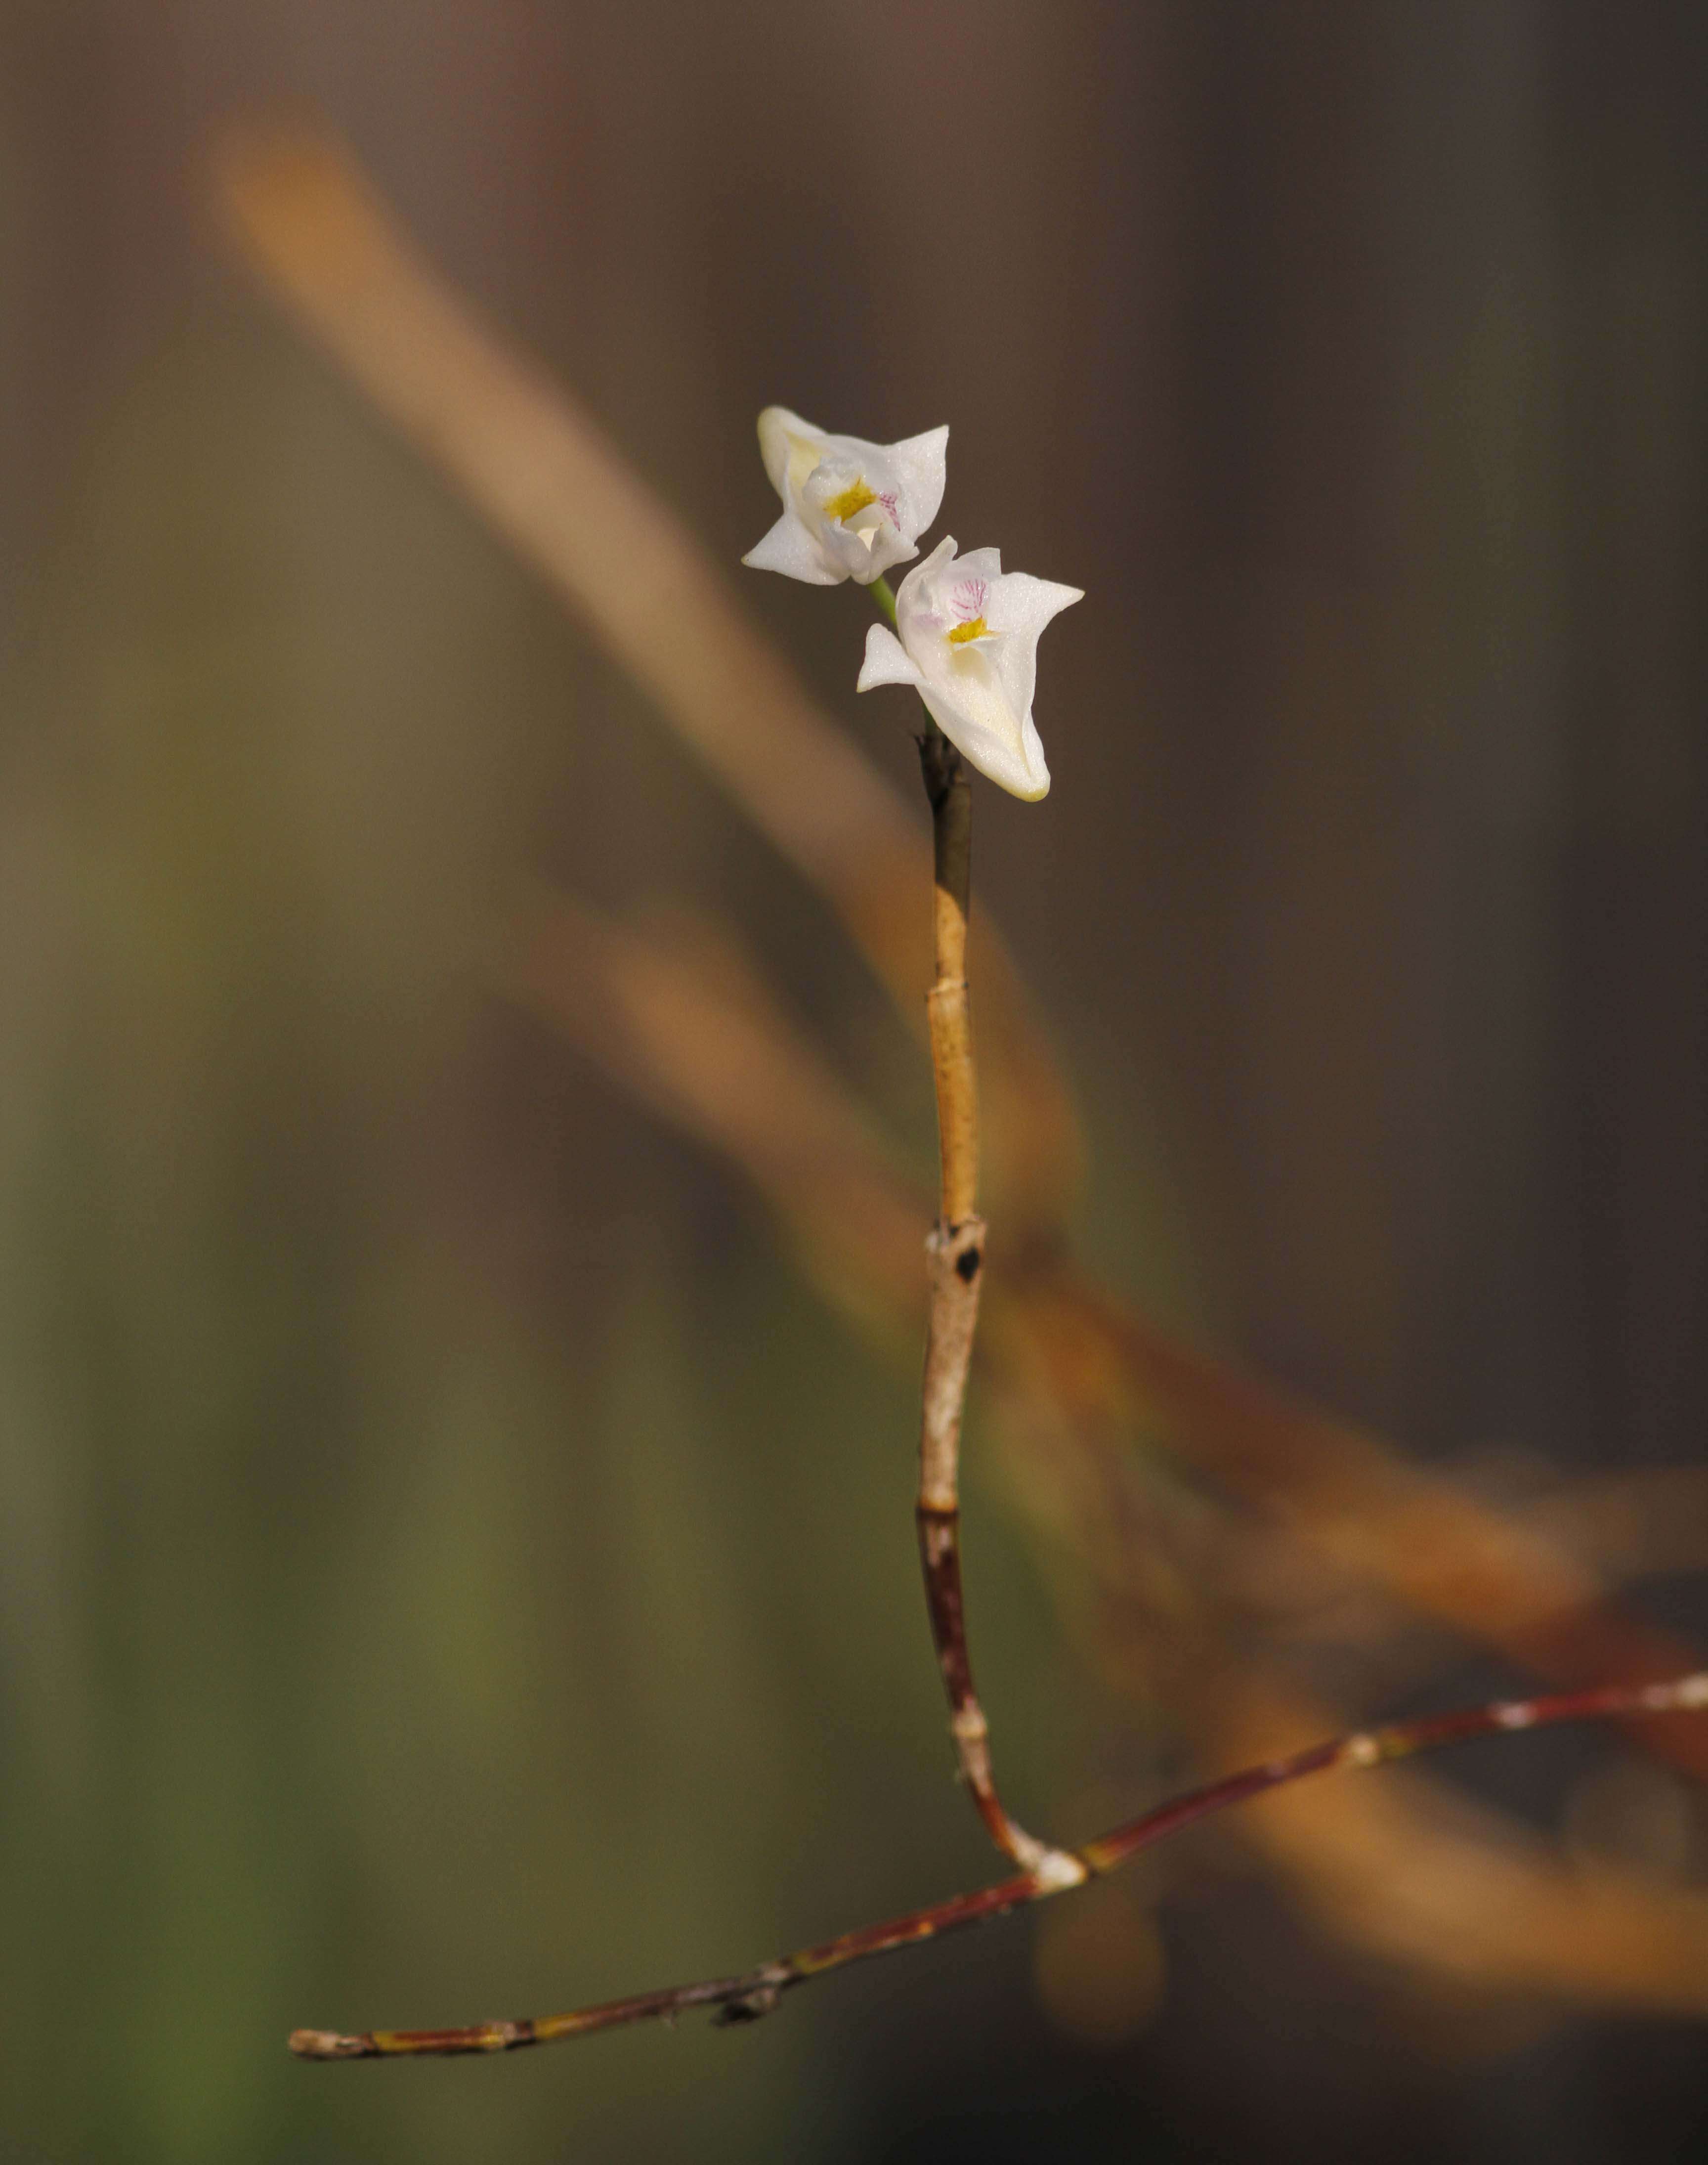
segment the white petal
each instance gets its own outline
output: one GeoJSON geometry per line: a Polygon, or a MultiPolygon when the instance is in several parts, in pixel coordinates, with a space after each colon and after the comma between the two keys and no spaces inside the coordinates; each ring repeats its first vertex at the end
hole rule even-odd
{"type": "Polygon", "coordinates": [[[949,430],[946,424],[888,447],[888,454],[907,495],[908,523],[916,536],[932,525],[940,508],[946,484],[946,448],[949,430]]]}
{"type": "Polygon", "coordinates": [[[1000,549],[986,547],[970,550],[956,561],[953,567],[957,583],[964,579],[982,579],[993,582],[1002,578],[1000,549]]]}
{"type": "Polygon", "coordinates": [[[993,631],[1002,635],[1000,666],[1004,688],[1015,713],[1029,719],[1035,692],[1038,640],[1042,631],[1059,612],[1084,598],[1083,591],[1021,574],[1006,575],[993,583],[986,614],[993,631]]]}
{"type": "MultiPolygon", "coordinates": [[[[1084,598],[1083,590],[1039,579],[1022,572],[1002,577],[1000,587],[993,593],[990,619],[993,630],[1028,634],[1035,639],[1059,611],[1084,598]]],[[[974,553],[995,556],[996,551],[974,553]]]]}
{"type": "Polygon", "coordinates": [[[999,786],[1024,801],[1038,801],[1048,793],[1050,779],[1038,735],[1028,716],[1017,740],[1006,733],[999,735],[972,724],[965,713],[933,689],[921,694],[943,732],[975,767],[999,786]]]}
{"type": "Polygon", "coordinates": [[[821,456],[826,440],[824,432],[789,409],[775,405],[764,408],[757,421],[759,445],[766,473],[777,493],[786,501],[791,440],[811,442],[819,447],[821,456]]]}
{"type": "Polygon", "coordinates": [[[897,565],[909,561],[918,555],[917,546],[909,543],[887,521],[875,535],[870,553],[865,555],[864,562],[852,574],[859,584],[868,585],[897,565]]]}
{"type": "Polygon", "coordinates": [[[1015,794],[1026,801],[1038,801],[1048,793],[1050,777],[1040,736],[1029,713],[1023,724],[1022,747],[1027,786],[1016,788],[1013,783],[1006,784],[1015,794]]]}
{"type": "Polygon", "coordinates": [[[829,566],[814,539],[793,510],[786,510],[765,535],[741,561],[748,567],[770,570],[807,582],[826,586],[839,583],[848,573],[829,566]]]}
{"type": "Polygon", "coordinates": [[[947,736],[981,772],[1017,796],[1033,802],[1046,793],[1050,783],[1040,740],[1029,715],[1016,712],[991,661],[974,649],[967,649],[946,666],[930,670],[922,697],[947,736]]]}
{"type": "Polygon", "coordinates": [[[896,594],[898,622],[904,644],[908,637],[910,623],[932,610],[931,593],[937,572],[954,557],[956,545],[953,536],[945,536],[928,557],[916,566],[903,580],[896,594]]]}
{"type": "Polygon", "coordinates": [[[896,635],[885,625],[873,624],[868,629],[865,658],[856,688],[862,693],[879,686],[891,684],[921,685],[922,675],[896,635]]]}

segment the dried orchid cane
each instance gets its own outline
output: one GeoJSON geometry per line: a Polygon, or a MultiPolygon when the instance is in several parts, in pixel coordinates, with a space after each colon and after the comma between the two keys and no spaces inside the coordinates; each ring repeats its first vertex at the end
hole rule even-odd
{"type": "Polygon", "coordinates": [[[959,1550],[959,1459],[960,1431],[977,1321],[987,1228],[976,1208],[978,1171],[976,1084],[965,962],[970,869],[971,788],[961,756],[932,722],[919,738],[921,767],[933,819],[935,977],[927,1000],[938,1118],[941,1172],[940,1214],[927,1241],[930,1307],[922,1384],[917,1530],[928,1615],[951,1713],[951,1726],[964,1781],[996,1846],[1031,1872],[1052,1873],[1067,1886],[1085,1877],[1081,1863],[1027,1832],[1006,1811],[995,1785],[987,1720],[974,1687],[965,1624],[959,1550]]]}
{"type": "Polygon", "coordinates": [[[1585,1720],[1635,1717],[1708,1708],[1708,1672],[1697,1672],[1668,1683],[1600,1688],[1489,1706],[1359,1731],[1224,1778],[1182,1795],[1061,1857],[1075,1868],[1073,1878],[1036,1868],[970,1894],[957,1896],[731,1976],[659,1990],[551,2016],[490,2021],[459,2029],[353,2033],[299,2030],[290,2037],[291,2049],[301,2057],[325,2060],[503,2052],[711,2007],[725,2025],[756,2020],[773,2010],[783,1992],[858,1960],[898,1951],[968,1925],[991,1920],[1114,1870],[1158,1841],[1217,1812],[1315,1773],[1366,1768],[1468,1738],[1585,1720]]]}
{"type": "Polygon", "coordinates": [[[938,1120],[941,1175],[940,1216],[927,1241],[930,1294],[923,1384],[917,1526],[928,1607],[963,1778],[993,1841],[1032,1873],[1070,1886],[1086,1876],[1082,1860],[1039,1841],[1009,1815],[995,1787],[987,1720],[974,1687],[965,1625],[959,1552],[959,1448],[985,1257],[986,1227],[977,1210],[979,1157],[976,1077],[966,967],[970,881],[971,785],[962,753],[1015,794],[1035,800],[1048,789],[1048,776],[1031,710],[1037,638],[1051,615],[1080,597],[1079,591],[1002,572],[996,550],[976,551],[957,564],[954,541],[946,539],[892,596],[882,578],[872,582],[875,597],[896,628],[871,627],[859,689],[892,682],[913,683],[926,708],[927,726],[917,742],[933,828],[935,977],[927,1001],[938,1120]]]}
{"type": "Polygon", "coordinates": [[[1029,1872],[1069,1887],[1085,1878],[1085,1863],[1025,1831],[996,1794],[988,1722],[973,1686],[961,1586],[961,1428],[985,1258],[985,1222],[979,1215],[979,1096],[968,991],[968,912],[972,888],[972,787],[961,752],[1017,797],[1040,798],[1051,784],[1032,713],[1038,635],[1056,611],[1080,598],[1077,589],[1003,572],[996,550],[976,550],[957,565],[953,541],[943,541],[891,596],[885,579],[874,580],[871,592],[897,630],[870,627],[859,684],[914,684],[928,714],[919,751],[933,840],[935,981],[927,1000],[938,1102],[938,1146],[942,1163],[942,1209],[926,1243],[931,1286],[920,1432],[920,1566],[963,1778],[994,1843],[1029,1872]]]}

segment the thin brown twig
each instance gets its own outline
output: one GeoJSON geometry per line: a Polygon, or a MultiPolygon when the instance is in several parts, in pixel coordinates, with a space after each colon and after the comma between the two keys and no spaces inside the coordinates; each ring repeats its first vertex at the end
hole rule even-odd
{"type": "Polygon", "coordinates": [[[1606,1687],[1485,1706],[1359,1731],[1253,1767],[1193,1789],[1068,1853],[1079,1869],[1073,1879],[1033,1869],[972,1894],[959,1895],[730,1976],[662,1989],[551,2016],[491,2021],[456,2029],[342,2033],[305,2029],[292,2033],[290,2049],[302,2058],[327,2060],[502,2052],[712,2007],[723,2024],[753,2020],[773,2011],[782,1993],[858,1960],[891,1953],[975,1924],[991,1921],[1116,1869],[1152,1845],[1197,1820],[1316,1773],[1369,1767],[1456,1741],[1578,1720],[1634,1718],[1708,1708],[1708,1671],[1659,1684],[1606,1687]]]}
{"type": "Polygon", "coordinates": [[[933,826],[934,980],[927,998],[939,1130],[941,1209],[927,1244],[930,1304],[923,1377],[917,1525],[928,1610],[945,1690],[961,1775],[986,1830],[999,1849],[1031,1873],[1072,1886],[1086,1876],[1081,1862],[1033,1836],[1008,1814],[995,1784],[988,1721],[975,1688],[966,1630],[959,1551],[959,1442],[985,1255],[986,1226],[978,1210],[979,1150],[977,1091],[966,963],[970,891],[971,787],[961,755],[929,719],[919,741],[921,767],[933,826]]]}

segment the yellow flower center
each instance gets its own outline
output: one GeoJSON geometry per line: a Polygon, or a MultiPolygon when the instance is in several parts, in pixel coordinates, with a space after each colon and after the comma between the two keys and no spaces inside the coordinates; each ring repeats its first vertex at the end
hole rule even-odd
{"type": "Polygon", "coordinates": [[[948,634],[949,642],[958,645],[965,644],[987,635],[990,629],[984,616],[980,615],[955,626],[948,634]]]}
{"type": "Polygon", "coordinates": [[[857,477],[854,482],[826,503],[824,508],[827,519],[843,523],[877,501],[876,493],[867,486],[863,477],[857,477]]]}

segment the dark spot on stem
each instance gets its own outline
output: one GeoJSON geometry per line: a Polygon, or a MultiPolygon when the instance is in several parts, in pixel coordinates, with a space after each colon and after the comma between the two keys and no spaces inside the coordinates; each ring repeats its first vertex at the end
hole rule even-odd
{"type": "Polygon", "coordinates": [[[954,1267],[958,1274],[965,1283],[971,1284],[981,1267],[982,1256],[980,1249],[975,1247],[967,1250],[957,1258],[954,1267]]]}
{"type": "Polygon", "coordinates": [[[757,2021],[773,2011],[777,2005],[779,1995],[777,1987],[767,1985],[727,2003],[713,2019],[717,2026],[733,2026],[757,2021]]]}

